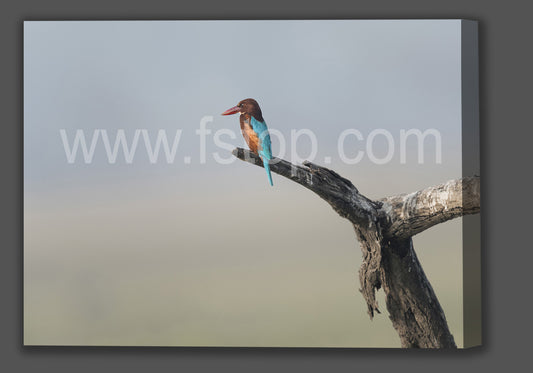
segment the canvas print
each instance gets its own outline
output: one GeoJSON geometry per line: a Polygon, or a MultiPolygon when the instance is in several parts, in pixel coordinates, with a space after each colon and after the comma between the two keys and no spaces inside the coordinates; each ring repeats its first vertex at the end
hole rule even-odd
{"type": "Polygon", "coordinates": [[[479,209],[480,205],[477,22],[461,20],[352,20],[250,21],[24,21],[24,345],[37,346],[324,347],[377,348],[466,348],[481,344],[479,209]]]}

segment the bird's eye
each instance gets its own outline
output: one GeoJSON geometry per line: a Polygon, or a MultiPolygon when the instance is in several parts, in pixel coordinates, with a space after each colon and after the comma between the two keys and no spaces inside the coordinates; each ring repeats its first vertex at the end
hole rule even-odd
{"type": "Polygon", "coordinates": [[[239,107],[242,107],[243,106],[242,102],[240,105],[239,103],[239,107]]]}

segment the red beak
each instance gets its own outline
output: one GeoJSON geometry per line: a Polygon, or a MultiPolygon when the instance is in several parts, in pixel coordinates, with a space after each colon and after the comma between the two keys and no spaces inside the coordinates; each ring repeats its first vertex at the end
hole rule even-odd
{"type": "Polygon", "coordinates": [[[235,114],[240,112],[241,108],[238,105],[227,110],[220,115],[230,115],[235,114]]]}

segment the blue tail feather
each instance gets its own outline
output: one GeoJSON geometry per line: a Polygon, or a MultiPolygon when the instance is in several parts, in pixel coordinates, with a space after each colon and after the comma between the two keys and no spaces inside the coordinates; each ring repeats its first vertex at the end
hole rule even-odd
{"type": "Polygon", "coordinates": [[[267,176],[271,186],[273,186],[273,182],[271,174],[270,167],[268,161],[268,159],[262,158],[263,164],[265,169],[267,173],[267,176]]]}

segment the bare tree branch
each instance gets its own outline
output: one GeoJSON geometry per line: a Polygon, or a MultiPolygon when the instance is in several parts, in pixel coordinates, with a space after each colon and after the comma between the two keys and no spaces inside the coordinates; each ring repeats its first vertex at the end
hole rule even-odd
{"type": "MultiPolygon", "coordinates": [[[[302,166],[296,165],[278,158],[274,158],[269,162],[271,171],[292,180],[316,193],[323,199],[327,201],[342,217],[346,218],[355,224],[367,224],[371,221],[376,221],[378,214],[377,210],[382,203],[373,201],[360,194],[355,186],[348,180],[342,177],[335,172],[326,168],[316,165],[310,162],[305,162],[302,166]]],[[[234,156],[244,161],[263,167],[262,161],[258,155],[248,150],[241,148],[237,148],[232,151],[234,156]]]]}
{"type": "MultiPolygon", "coordinates": [[[[434,225],[465,214],[479,213],[479,177],[454,180],[410,194],[390,197],[377,201],[371,200],[359,193],[356,187],[348,180],[329,169],[307,162],[300,166],[275,158],[269,162],[271,171],[287,178],[309,189],[328,202],[338,214],[352,222],[363,254],[363,261],[359,273],[362,294],[368,306],[368,312],[371,318],[379,311],[374,293],[381,288],[385,291],[387,309],[393,325],[399,335],[403,347],[434,348],[456,348],[454,339],[449,330],[444,313],[415,253],[411,236],[434,225]]],[[[261,159],[254,153],[238,147],[232,152],[237,158],[259,166],[263,166],[261,159]]]]}
{"type": "Polygon", "coordinates": [[[381,200],[383,204],[382,209],[390,220],[390,224],[387,228],[385,234],[392,237],[401,238],[409,238],[435,225],[463,215],[479,213],[480,209],[480,176],[473,176],[460,179],[452,180],[440,185],[434,186],[412,193],[388,197],[381,200]]]}

